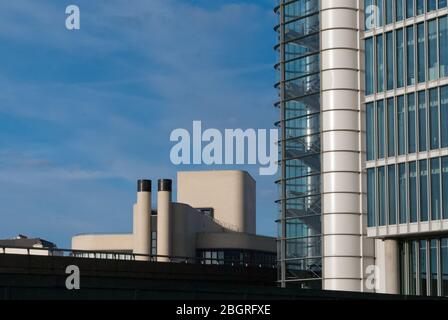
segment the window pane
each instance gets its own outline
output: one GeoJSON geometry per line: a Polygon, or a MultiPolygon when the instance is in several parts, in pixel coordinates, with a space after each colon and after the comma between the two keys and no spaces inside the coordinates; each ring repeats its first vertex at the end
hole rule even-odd
{"type": "Polygon", "coordinates": [[[387,120],[388,142],[388,156],[394,156],[395,154],[395,119],[394,114],[395,116],[394,98],[389,98],[387,101],[387,120]]]}
{"type": "Polygon", "coordinates": [[[418,66],[417,64],[418,76],[418,82],[425,82],[425,38],[424,23],[421,23],[417,25],[417,58],[418,66]]]}
{"type": "Polygon", "coordinates": [[[437,273],[437,240],[434,239],[430,241],[430,271],[431,275],[430,288],[430,295],[433,296],[437,296],[438,291],[437,288],[438,283],[437,278],[438,280],[437,273]]]}
{"type": "Polygon", "coordinates": [[[417,15],[420,15],[425,13],[424,8],[424,4],[425,0],[416,0],[417,11],[417,15]]]}
{"type": "Polygon", "coordinates": [[[378,158],[384,158],[385,154],[385,120],[384,101],[382,100],[377,102],[377,113],[378,143],[377,151],[378,155],[378,158]]]}
{"type": "Polygon", "coordinates": [[[374,93],[374,65],[373,38],[368,38],[365,43],[366,49],[366,53],[365,57],[366,61],[366,95],[369,95],[374,93]]]}
{"type": "Polygon", "coordinates": [[[442,238],[441,241],[441,260],[442,280],[442,295],[444,296],[448,296],[448,238],[442,238]]]}
{"type": "Polygon", "coordinates": [[[439,9],[444,8],[447,6],[447,0],[439,0],[439,9]]]}
{"type": "Polygon", "coordinates": [[[439,158],[431,159],[431,216],[432,220],[440,219],[441,206],[440,191],[440,169],[439,158]]]}
{"type": "Polygon", "coordinates": [[[393,32],[389,32],[387,33],[386,34],[386,59],[387,67],[386,71],[387,77],[387,90],[392,90],[394,87],[394,49],[393,32]]]}
{"type": "Polygon", "coordinates": [[[420,189],[420,220],[423,221],[428,221],[428,169],[427,160],[420,160],[419,163],[419,171],[420,185],[419,183],[420,189]]]}
{"type": "Polygon", "coordinates": [[[414,16],[414,0],[406,0],[406,18],[409,18],[414,16]]]}
{"type": "Polygon", "coordinates": [[[409,192],[410,214],[410,221],[413,222],[417,222],[417,177],[416,162],[410,162],[409,165],[409,192]]]}
{"type": "Polygon", "coordinates": [[[447,77],[448,75],[448,17],[446,16],[445,16],[439,19],[439,47],[440,55],[439,53],[440,59],[440,77],[447,77]]]}
{"type": "Polygon", "coordinates": [[[429,80],[432,80],[437,79],[438,73],[438,66],[437,57],[438,53],[437,46],[437,20],[432,20],[428,22],[428,72],[429,80]]]}
{"type": "Polygon", "coordinates": [[[426,106],[425,95],[425,91],[421,91],[419,92],[418,93],[418,97],[419,115],[418,113],[419,119],[419,151],[425,151],[427,150],[426,135],[426,106]]]}
{"type": "Polygon", "coordinates": [[[383,46],[383,36],[379,34],[376,38],[377,48],[376,47],[377,67],[377,92],[383,92],[384,90],[384,67],[383,46]]]}
{"type": "Polygon", "coordinates": [[[379,225],[383,227],[386,223],[386,214],[385,183],[386,183],[385,176],[385,167],[379,167],[378,170],[378,191],[379,221],[379,225]]]}
{"type": "Polygon", "coordinates": [[[415,99],[415,95],[416,94],[412,93],[407,95],[408,113],[408,152],[411,153],[415,153],[416,151],[416,112],[415,99]]]}
{"type": "Polygon", "coordinates": [[[406,151],[405,144],[405,113],[404,96],[398,96],[397,98],[398,128],[398,153],[401,155],[405,153],[406,151]]]}
{"type": "Polygon", "coordinates": [[[386,4],[386,24],[390,24],[393,23],[393,0],[385,0],[386,4]]]}
{"type": "Polygon", "coordinates": [[[376,225],[375,220],[375,169],[372,168],[367,170],[368,186],[368,199],[367,197],[368,205],[368,226],[371,227],[376,225]]]}
{"type": "Polygon", "coordinates": [[[397,223],[396,214],[396,184],[395,169],[395,165],[389,165],[388,168],[388,186],[389,208],[389,224],[393,225],[397,223]]]}
{"type": "Polygon", "coordinates": [[[367,160],[374,160],[375,158],[375,125],[374,118],[375,114],[374,109],[374,103],[370,103],[366,105],[366,132],[367,156],[366,154],[367,160]]]}
{"type": "Polygon", "coordinates": [[[286,63],[285,68],[285,79],[288,80],[294,79],[300,77],[306,76],[308,74],[315,73],[319,71],[319,55],[312,55],[293,60],[286,63]]]}
{"type": "Polygon", "coordinates": [[[386,64],[387,70],[386,68],[387,80],[387,90],[392,90],[394,87],[394,75],[395,71],[394,66],[394,37],[393,32],[390,32],[386,33],[386,60],[387,66],[386,64]]]}
{"type": "MultiPolygon", "coordinates": [[[[316,0],[308,1],[299,0],[289,4],[285,5],[285,10],[284,8],[285,16],[285,21],[287,22],[293,20],[298,17],[301,16],[305,16],[318,11],[319,10],[319,6],[316,0]]],[[[288,1],[283,1],[286,2],[290,2],[288,1]]]]}
{"type": "Polygon", "coordinates": [[[431,149],[435,149],[439,148],[439,123],[438,100],[438,90],[436,87],[435,89],[431,89],[429,92],[429,109],[430,115],[429,113],[430,119],[430,147],[431,149]]]}
{"type": "Polygon", "coordinates": [[[399,201],[400,219],[400,223],[405,223],[407,222],[407,218],[406,189],[406,166],[404,163],[400,163],[402,164],[399,164],[399,201]]]}
{"type": "Polygon", "coordinates": [[[414,27],[409,25],[406,29],[407,45],[407,85],[414,85],[415,83],[415,65],[414,60],[415,55],[414,50],[415,46],[414,33],[414,27]]]}
{"type": "Polygon", "coordinates": [[[421,239],[419,248],[420,254],[419,258],[420,272],[420,287],[420,295],[421,295],[425,296],[427,292],[427,287],[426,289],[427,281],[426,283],[427,277],[426,272],[427,268],[426,259],[426,240],[422,240],[421,239]]]}
{"type": "Polygon", "coordinates": [[[396,20],[397,22],[403,20],[403,0],[396,0],[396,20]]]}
{"type": "Polygon", "coordinates": [[[441,87],[440,98],[440,107],[441,127],[441,142],[442,148],[448,147],[448,86],[443,86],[445,87],[441,87]]]}
{"type": "Polygon", "coordinates": [[[404,86],[404,46],[403,33],[403,29],[398,29],[396,32],[396,60],[397,68],[396,66],[397,72],[397,88],[400,88],[404,86]]]}
{"type": "Polygon", "coordinates": [[[378,11],[378,15],[379,21],[378,19],[377,27],[379,27],[383,26],[383,21],[384,11],[383,0],[376,0],[377,7],[378,11]]]}
{"type": "Polygon", "coordinates": [[[427,12],[432,11],[437,9],[437,0],[427,0],[427,12]]]}
{"type": "Polygon", "coordinates": [[[442,187],[443,192],[442,193],[443,197],[442,201],[443,201],[442,207],[443,205],[443,217],[444,219],[448,219],[448,157],[442,157],[442,187]]]}

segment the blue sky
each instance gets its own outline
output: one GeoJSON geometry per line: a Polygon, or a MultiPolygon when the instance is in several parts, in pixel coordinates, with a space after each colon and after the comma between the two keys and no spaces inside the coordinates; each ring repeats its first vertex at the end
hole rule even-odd
{"type": "Polygon", "coordinates": [[[277,216],[275,176],[258,176],[258,167],[236,167],[175,166],[170,163],[169,152],[174,143],[169,141],[170,132],[178,127],[191,130],[192,120],[201,120],[205,128],[271,128],[278,115],[273,105],[276,95],[273,85],[275,78],[273,67],[276,57],[273,47],[275,43],[273,0],[238,1],[234,0],[69,0],[16,0],[0,2],[0,218],[0,239],[21,233],[54,241],[61,247],[69,247],[71,236],[78,233],[101,232],[129,232],[131,228],[131,208],[135,200],[136,178],[175,178],[177,170],[218,169],[247,169],[257,181],[257,226],[260,234],[276,235],[275,220],[277,216]],[[71,4],[79,5],[81,12],[81,31],[65,30],[65,7],[71,4]]]}

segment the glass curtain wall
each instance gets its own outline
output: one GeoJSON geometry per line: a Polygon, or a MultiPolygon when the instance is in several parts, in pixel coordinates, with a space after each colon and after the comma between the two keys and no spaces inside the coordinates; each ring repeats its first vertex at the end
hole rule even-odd
{"type": "Polygon", "coordinates": [[[415,161],[405,162],[372,168],[367,168],[367,174],[368,226],[371,227],[379,226],[421,222],[426,222],[430,220],[448,219],[448,156],[415,161]]]}
{"type": "Polygon", "coordinates": [[[367,161],[400,155],[409,154],[448,147],[448,103],[448,85],[427,90],[423,90],[376,101],[365,104],[366,112],[366,147],[367,161]]]}
{"type": "MultiPolygon", "coordinates": [[[[368,96],[373,94],[413,85],[417,82],[422,83],[448,77],[448,16],[444,15],[430,20],[400,27],[390,31],[377,31],[375,36],[367,37],[365,41],[365,60],[366,70],[365,74],[366,94],[368,96]]],[[[397,10],[397,7],[386,2],[386,21],[394,16],[388,15],[389,10],[397,10]]],[[[406,10],[411,14],[413,9],[406,10]]]]}
{"type": "Polygon", "coordinates": [[[321,288],[322,269],[321,238],[321,198],[320,194],[321,176],[320,154],[321,150],[320,133],[320,47],[319,0],[286,1],[281,0],[275,10],[280,24],[275,28],[278,34],[279,44],[275,47],[279,54],[279,63],[275,66],[281,78],[277,86],[280,100],[276,105],[280,111],[280,121],[276,124],[281,131],[280,149],[281,153],[281,177],[278,182],[281,198],[277,201],[280,207],[279,230],[279,253],[280,275],[279,280],[282,286],[298,286],[304,288],[321,288]]]}
{"type": "Polygon", "coordinates": [[[443,236],[442,237],[411,239],[400,241],[399,248],[400,256],[400,286],[402,294],[411,295],[434,296],[448,296],[448,238],[443,236]]]}

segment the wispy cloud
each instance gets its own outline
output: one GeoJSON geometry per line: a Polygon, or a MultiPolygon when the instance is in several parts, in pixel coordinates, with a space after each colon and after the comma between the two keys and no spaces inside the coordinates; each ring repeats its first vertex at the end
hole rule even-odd
{"type": "MultiPolygon", "coordinates": [[[[272,85],[274,77],[272,66],[275,58],[271,48],[276,38],[271,28],[274,22],[270,1],[219,1],[141,0],[77,1],[81,9],[81,31],[71,32],[64,29],[65,2],[45,0],[34,1],[16,0],[0,2],[0,58],[3,66],[0,78],[0,179],[0,215],[8,218],[0,227],[0,236],[17,227],[30,211],[44,221],[53,215],[54,230],[60,221],[64,233],[50,230],[37,218],[27,227],[33,232],[42,232],[64,244],[72,234],[87,231],[123,231],[123,224],[129,226],[130,218],[127,214],[134,197],[134,180],[140,177],[175,177],[176,168],[169,163],[169,132],[178,127],[189,127],[193,120],[201,120],[209,127],[271,127],[277,114],[271,104],[276,98],[272,85]],[[88,226],[74,223],[80,219],[90,219],[88,226]],[[21,196],[28,193],[26,204],[21,202],[21,196]]],[[[261,221],[276,219],[273,195],[266,191],[259,200],[261,221]]],[[[258,185],[267,189],[273,188],[272,179],[259,178],[258,185]]],[[[274,225],[261,225],[263,232],[273,233],[274,225]]]]}

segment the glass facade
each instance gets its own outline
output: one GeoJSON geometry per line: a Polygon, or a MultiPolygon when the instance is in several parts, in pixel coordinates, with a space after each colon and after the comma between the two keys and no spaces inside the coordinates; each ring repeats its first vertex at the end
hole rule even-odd
{"type": "Polygon", "coordinates": [[[305,288],[321,288],[322,277],[321,228],[321,200],[320,189],[321,181],[320,100],[320,45],[319,0],[282,1],[275,10],[280,24],[276,27],[279,43],[276,48],[279,54],[279,62],[276,66],[280,80],[277,86],[280,100],[276,105],[280,111],[280,121],[276,124],[281,131],[281,139],[279,143],[281,154],[281,176],[277,183],[280,190],[280,198],[277,202],[280,209],[278,242],[279,246],[280,285],[285,286],[299,286],[305,288]]]}
{"type": "Polygon", "coordinates": [[[393,239],[399,234],[399,251],[400,287],[403,294],[436,296],[441,295],[448,296],[448,236],[440,235],[436,238],[419,238],[414,235],[422,230],[445,229],[442,219],[448,219],[448,154],[444,148],[448,148],[448,19],[446,11],[437,10],[447,8],[447,0],[367,0],[365,6],[377,5],[379,15],[372,28],[370,23],[372,17],[366,9],[365,55],[365,113],[367,201],[367,219],[368,233],[379,237],[387,236],[393,239]],[[414,232],[412,236],[405,237],[406,232],[414,232]]]}
{"type": "Polygon", "coordinates": [[[406,95],[400,95],[390,98],[366,104],[366,125],[367,161],[398,155],[410,154],[448,147],[448,86],[443,86],[430,89],[426,91],[413,92],[406,95]]]}
{"type": "Polygon", "coordinates": [[[399,241],[400,260],[401,288],[401,293],[409,295],[440,296],[448,296],[448,237],[433,237],[435,238],[408,239],[399,241]]]}
{"type": "Polygon", "coordinates": [[[401,163],[367,169],[367,191],[368,227],[400,224],[422,222],[433,220],[448,219],[448,156],[443,157],[438,157],[427,160],[413,161],[406,163],[401,163]]]}
{"type": "MultiPolygon", "coordinates": [[[[445,11],[436,11],[447,7],[446,0],[365,0],[366,29],[375,28],[374,32],[367,30],[365,34],[365,124],[367,171],[367,223],[370,228],[409,224],[408,228],[419,227],[418,223],[435,222],[448,217],[448,157],[446,153],[433,151],[448,147],[448,87],[446,79],[448,72],[448,19],[445,11]],[[372,13],[376,13],[373,26],[372,13]],[[379,10],[372,12],[372,5],[379,10]]],[[[276,12],[279,22],[275,29],[278,35],[278,61],[276,67],[280,79],[276,85],[280,98],[276,104],[280,113],[280,120],[276,124],[280,130],[281,175],[277,182],[280,193],[278,201],[279,209],[278,261],[280,272],[279,282],[283,286],[298,286],[304,288],[320,288],[322,284],[322,267],[321,138],[322,134],[320,101],[321,91],[320,17],[320,0],[279,0],[276,12]]],[[[402,292],[436,295],[444,290],[440,283],[443,258],[442,241],[438,239],[416,239],[403,242],[400,252],[402,269],[407,269],[403,275],[402,292]]],[[[388,232],[395,228],[378,228],[388,232]]]]}
{"type": "MultiPolygon", "coordinates": [[[[365,63],[366,67],[365,78],[367,96],[378,93],[404,87],[405,83],[409,86],[446,77],[448,76],[448,17],[444,15],[424,22],[414,23],[407,23],[391,31],[379,32],[374,36],[365,38],[365,63]]],[[[401,17],[398,6],[386,1],[386,15],[382,16],[388,24],[401,17]],[[395,16],[387,13],[392,9],[396,11],[395,16]]],[[[413,1],[406,1],[406,15],[411,18],[414,11],[413,1]]],[[[422,15],[425,11],[425,1],[416,4],[417,13],[422,15]]],[[[427,8],[433,10],[433,4],[427,8]]],[[[443,3],[439,8],[446,7],[443,3]]]]}
{"type": "Polygon", "coordinates": [[[440,77],[447,77],[448,75],[448,17],[446,16],[444,17],[439,19],[439,46],[440,68],[440,77]]]}

